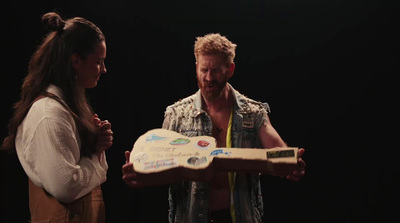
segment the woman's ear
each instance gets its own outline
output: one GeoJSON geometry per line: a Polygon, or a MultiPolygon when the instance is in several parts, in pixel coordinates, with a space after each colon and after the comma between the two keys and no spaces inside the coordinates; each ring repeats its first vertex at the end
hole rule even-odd
{"type": "Polygon", "coordinates": [[[80,56],[78,54],[74,53],[71,57],[71,63],[74,69],[77,70],[79,68],[80,64],[80,56]]]}

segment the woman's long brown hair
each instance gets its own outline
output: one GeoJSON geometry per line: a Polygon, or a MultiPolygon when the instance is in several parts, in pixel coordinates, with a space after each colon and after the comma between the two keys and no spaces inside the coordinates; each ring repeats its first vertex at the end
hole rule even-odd
{"type": "Polygon", "coordinates": [[[15,142],[18,126],[21,124],[29,110],[32,103],[41,95],[48,96],[45,91],[51,83],[60,88],[63,94],[63,98],[73,117],[78,128],[81,140],[81,155],[89,155],[94,153],[95,134],[96,130],[91,120],[93,113],[92,109],[86,98],[85,90],[77,85],[76,73],[71,64],[70,58],[74,53],[78,54],[81,58],[85,59],[88,54],[93,52],[96,46],[103,41],[105,41],[105,37],[99,28],[91,22],[81,17],[77,17],[64,21],[57,13],[51,12],[42,16],[42,22],[50,31],[39,46],[32,56],[29,63],[27,76],[24,79],[21,89],[21,93],[19,101],[14,104],[14,112],[8,124],[8,135],[4,140],[0,148],[9,151],[15,151],[15,142]]]}

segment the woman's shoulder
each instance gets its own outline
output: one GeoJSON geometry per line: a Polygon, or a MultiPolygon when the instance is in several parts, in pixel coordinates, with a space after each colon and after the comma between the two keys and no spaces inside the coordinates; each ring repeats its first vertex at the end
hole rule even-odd
{"type": "Polygon", "coordinates": [[[33,115],[36,118],[50,118],[61,119],[65,118],[68,119],[72,118],[72,116],[66,107],[67,106],[64,106],[62,101],[59,101],[50,97],[44,97],[40,99],[39,99],[33,103],[28,113],[29,115],[33,115]]]}

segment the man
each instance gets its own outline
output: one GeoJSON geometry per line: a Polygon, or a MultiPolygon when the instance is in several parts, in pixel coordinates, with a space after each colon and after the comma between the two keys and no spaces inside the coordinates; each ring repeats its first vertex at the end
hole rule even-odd
{"type": "MultiPolygon", "coordinates": [[[[268,115],[269,109],[267,105],[248,98],[236,91],[228,82],[234,73],[235,67],[234,61],[236,45],[223,36],[217,33],[211,33],[196,39],[194,47],[194,52],[196,60],[196,74],[199,90],[194,94],[167,107],[162,127],[190,137],[202,135],[212,136],[216,139],[217,147],[252,148],[288,147],[271,124],[268,115]]],[[[221,222],[225,223],[230,222],[241,223],[262,222],[263,216],[263,205],[259,174],[216,172],[210,182],[196,182],[185,180],[171,183],[169,190],[169,202],[170,206],[169,217],[169,222],[221,222]]],[[[141,181],[134,173],[132,164],[128,162],[130,152],[126,152],[127,163],[123,167],[124,179],[127,185],[134,188],[146,186],[146,182],[141,181]]],[[[304,149],[299,149],[298,169],[285,178],[293,180],[300,180],[305,174],[305,162],[301,159],[304,149]]]]}

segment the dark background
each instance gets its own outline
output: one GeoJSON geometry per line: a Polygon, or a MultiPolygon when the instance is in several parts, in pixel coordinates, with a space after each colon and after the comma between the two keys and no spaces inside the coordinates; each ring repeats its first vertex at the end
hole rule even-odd
{"type": "MultiPolygon", "coordinates": [[[[13,103],[18,100],[22,80],[26,74],[28,60],[45,34],[40,19],[42,14],[55,10],[65,18],[76,16],[85,17],[98,25],[106,36],[108,49],[106,63],[108,73],[101,78],[97,87],[87,91],[93,106],[101,118],[110,120],[115,135],[114,144],[107,152],[109,165],[108,180],[102,185],[106,207],[107,222],[167,222],[168,194],[166,186],[141,189],[129,189],[122,180],[121,167],[125,163],[124,150],[130,150],[138,137],[150,129],[161,127],[165,107],[197,90],[193,49],[195,37],[212,32],[219,32],[237,44],[236,71],[230,82],[236,89],[253,99],[269,103],[272,110],[270,117],[273,125],[289,145],[306,148],[304,158],[307,163],[307,175],[299,182],[288,181],[268,176],[263,177],[266,222],[398,222],[399,168],[397,163],[398,129],[395,119],[398,113],[397,78],[399,71],[399,9],[395,1],[361,0],[299,1],[295,0],[169,1],[43,1],[29,1],[24,3],[6,0],[0,4],[0,52],[1,138],[5,137],[7,123],[11,115],[13,103]]],[[[27,179],[15,154],[0,152],[0,222],[29,222],[27,179]]]]}

